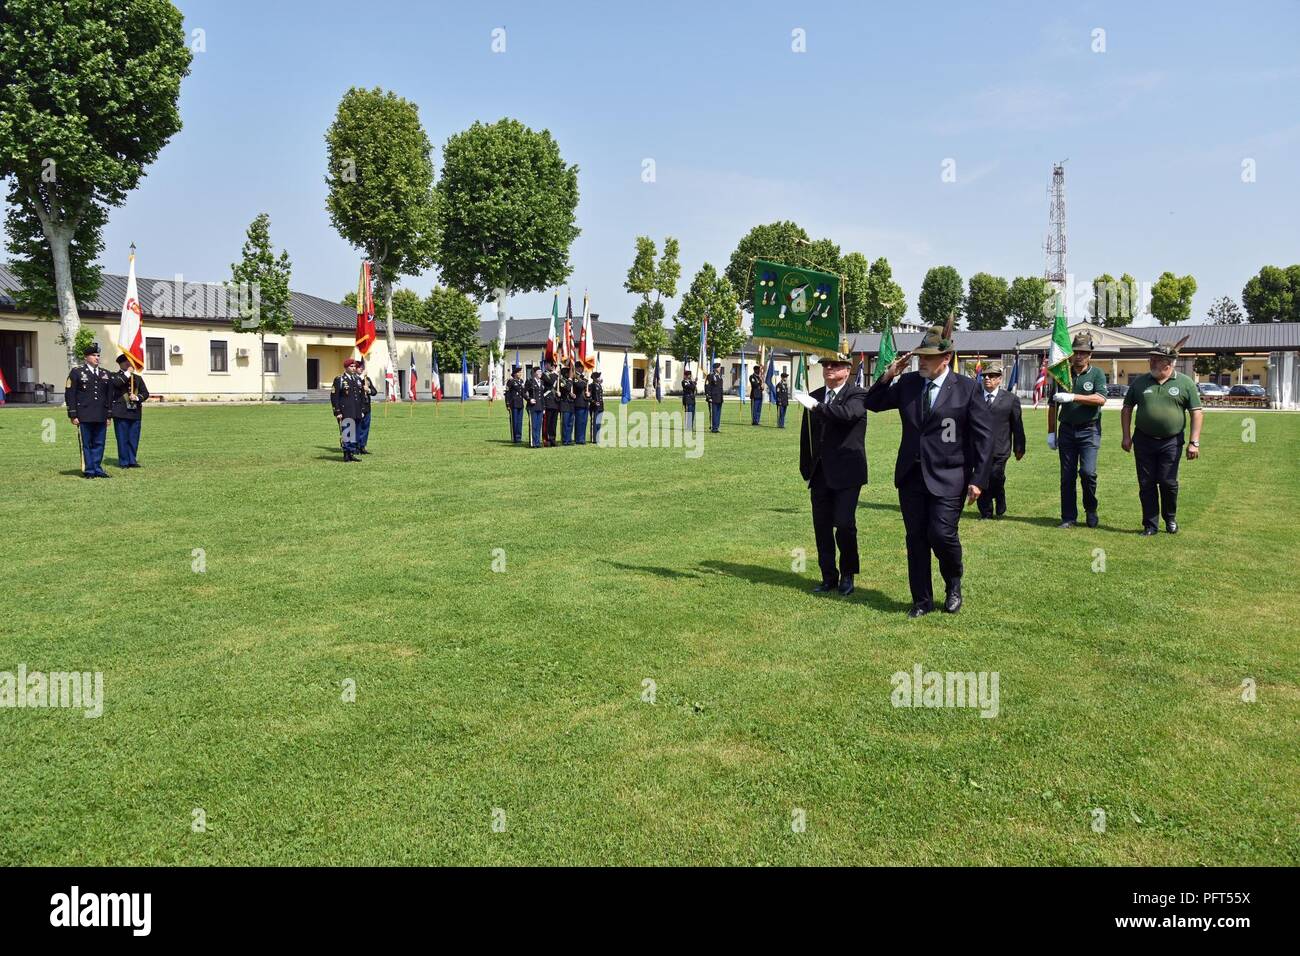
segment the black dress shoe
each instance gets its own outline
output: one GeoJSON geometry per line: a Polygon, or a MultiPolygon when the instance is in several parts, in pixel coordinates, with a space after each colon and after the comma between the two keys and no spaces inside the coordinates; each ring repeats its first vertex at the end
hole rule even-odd
{"type": "Polygon", "coordinates": [[[1148,527],[1144,527],[1140,532],[1140,536],[1155,536],[1159,531],[1155,528],[1148,527]]]}
{"type": "Polygon", "coordinates": [[[958,578],[948,585],[943,610],[946,613],[955,614],[960,610],[962,603],[961,582],[958,578]]]}
{"type": "Polygon", "coordinates": [[[906,615],[910,619],[918,618],[931,612],[933,609],[931,605],[923,603],[915,603],[906,615]]]}
{"type": "Polygon", "coordinates": [[[1058,529],[1067,529],[1075,527],[1076,522],[1072,521],[1063,521],[1058,524],[1058,529]]]}
{"type": "Polygon", "coordinates": [[[1178,525],[1176,521],[1172,520],[1168,520],[1166,523],[1166,529],[1167,533],[1174,534],[1178,532],[1178,525]]]}
{"type": "Polygon", "coordinates": [[[356,454],[363,455],[367,455],[371,453],[366,449],[359,449],[358,453],[356,454]]]}
{"type": "Polygon", "coordinates": [[[992,519],[994,514],[990,513],[978,512],[978,520],[985,520],[992,519]]]}
{"type": "Polygon", "coordinates": [[[812,589],[811,593],[818,594],[830,593],[837,589],[838,585],[833,583],[828,583],[824,581],[812,589]]]}
{"type": "Polygon", "coordinates": [[[850,595],[854,591],[853,575],[843,575],[838,588],[839,594],[846,596],[850,595]]]}
{"type": "Polygon", "coordinates": [[[1099,521],[1097,513],[1093,512],[1087,514],[1086,519],[1087,528],[1097,528],[1099,521]]]}

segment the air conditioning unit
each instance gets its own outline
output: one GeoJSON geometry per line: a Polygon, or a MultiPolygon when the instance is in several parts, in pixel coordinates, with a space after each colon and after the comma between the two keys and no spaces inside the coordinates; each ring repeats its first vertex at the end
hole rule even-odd
{"type": "Polygon", "coordinates": [[[247,358],[249,355],[249,349],[245,348],[237,348],[236,353],[237,358],[247,358]]]}
{"type": "Polygon", "coordinates": [[[181,344],[171,344],[169,351],[171,355],[183,355],[183,350],[181,344]]]}

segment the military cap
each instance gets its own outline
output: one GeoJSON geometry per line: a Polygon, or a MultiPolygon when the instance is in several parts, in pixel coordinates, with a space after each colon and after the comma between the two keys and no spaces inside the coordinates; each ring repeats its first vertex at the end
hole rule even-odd
{"type": "Polygon", "coordinates": [[[1072,344],[1072,351],[1077,352],[1085,352],[1092,353],[1094,346],[1093,339],[1090,333],[1084,332],[1080,332],[1073,337],[1072,344]]]}
{"type": "Polygon", "coordinates": [[[366,361],[364,357],[359,357],[355,360],[355,364],[359,367],[363,367],[366,365],[366,361]]]}
{"type": "Polygon", "coordinates": [[[982,371],[985,376],[1001,376],[1003,373],[1003,366],[998,362],[990,362],[982,371]]]}
{"type": "Polygon", "coordinates": [[[85,350],[84,349],[83,355],[100,354],[100,345],[96,342],[91,342],[85,350]]]}
{"type": "Polygon", "coordinates": [[[118,355],[116,360],[119,365],[124,365],[129,364],[130,360],[124,352],[118,355]]]}
{"type": "Polygon", "coordinates": [[[343,364],[344,368],[354,367],[358,365],[358,361],[353,358],[347,358],[343,364]]]}
{"type": "Polygon", "coordinates": [[[595,371],[592,375],[592,379],[601,378],[603,374],[599,371],[595,371]]]}
{"type": "Polygon", "coordinates": [[[912,350],[915,355],[941,355],[954,351],[953,330],[956,315],[951,313],[946,323],[942,326],[934,325],[929,328],[924,335],[919,346],[912,350]]]}
{"type": "Polygon", "coordinates": [[[1162,357],[1172,359],[1178,358],[1180,349],[1185,343],[1189,336],[1185,336],[1177,342],[1172,344],[1164,343],[1158,343],[1152,348],[1148,354],[1153,357],[1162,357]]]}
{"type": "Polygon", "coordinates": [[[780,374],[780,378],[784,378],[788,377],[788,373],[784,371],[783,370],[780,374]]]}
{"type": "Polygon", "coordinates": [[[722,367],[722,363],[717,361],[716,360],[713,364],[713,368],[717,369],[722,367]]]}

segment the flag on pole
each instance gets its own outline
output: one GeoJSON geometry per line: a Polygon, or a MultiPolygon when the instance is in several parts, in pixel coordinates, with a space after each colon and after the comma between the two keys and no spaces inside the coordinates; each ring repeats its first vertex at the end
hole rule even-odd
{"type": "Polygon", "coordinates": [[[430,384],[432,397],[437,401],[441,401],[443,397],[442,387],[439,369],[437,352],[435,348],[433,353],[430,384]]]}
{"type": "Polygon", "coordinates": [[[1033,391],[1034,403],[1034,407],[1036,408],[1043,395],[1046,385],[1048,374],[1046,359],[1045,357],[1040,367],[1038,376],[1035,382],[1033,391]]]}
{"type": "Polygon", "coordinates": [[[983,373],[983,364],[982,359],[977,359],[975,369],[975,378],[977,383],[982,383],[983,373]]]}
{"type": "Polygon", "coordinates": [[[385,400],[389,402],[397,402],[399,399],[397,383],[394,371],[390,366],[385,369],[385,400]]]}
{"type": "Polygon", "coordinates": [[[807,391],[807,376],[808,376],[805,353],[800,352],[799,358],[795,373],[794,390],[807,391]]]}
{"type": "Polygon", "coordinates": [[[631,387],[630,370],[628,362],[628,353],[625,352],[625,359],[622,372],[621,385],[621,394],[620,398],[621,404],[627,405],[631,400],[631,387]]]}
{"type": "Polygon", "coordinates": [[[1018,383],[1020,360],[1018,353],[1013,360],[1012,367],[1007,386],[1007,390],[1013,394],[1018,383]]]}
{"type": "Polygon", "coordinates": [[[584,292],[583,317],[578,352],[578,359],[581,365],[589,372],[593,370],[596,364],[594,352],[594,339],[592,329],[588,295],[584,292]]]}
{"type": "Polygon", "coordinates": [[[875,378],[879,379],[886,368],[896,360],[897,352],[893,336],[892,325],[892,319],[887,317],[886,327],[881,337],[878,352],[876,373],[875,378]]]}
{"type": "Polygon", "coordinates": [[[543,358],[550,361],[556,361],[557,355],[557,340],[556,331],[559,324],[558,299],[558,292],[554,294],[552,316],[548,329],[548,335],[543,358]]]}
{"type": "Polygon", "coordinates": [[[142,311],[138,298],[135,270],[135,255],[132,251],[129,261],[129,270],[125,298],[121,313],[117,347],[120,353],[126,356],[135,372],[140,372],[144,367],[142,311]]]}
{"type": "Polygon", "coordinates": [[[9,390],[8,384],[4,377],[2,369],[0,372],[0,405],[5,404],[9,390]]]}
{"type": "Polygon", "coordinates": [[[746,356],[743,348],[741,354],[742,359],[739,382],[739,399],[742,404],[747,400],[747,367],[746,356]]]}
{"type": "Polygon", "coordinates": [[[466,351],[462,350],[461,375],[461,402],[468,400],[470,396],[468,377],[467,356],[466,351]]]}
{"type": "Polygon", "coordinates": [[[362,262],[356,299],[357,319],[355,346],[359,354],[367,359],[376,339],[373,296],[371,290],[371,263],[362,262]]]}
{"type": "Polygon", "coordinates": [[[659,354],[656,352],[655,359],[654,376],[653,381],[656,401],[662,403],[662,396],[659,354]]]}
{"type": "Polygon", "coordinates": [[[1072,379],[1069,363],[1072,353],[1072,346],[1063,306],[1063,299],[1058,292],[1056,316],[1048,355],[1046,362],[1048,371],[1063,391],[1072,390],[1072,379]]]}
{"type": "Polygon", "coordinates": [[[865,378],[866,376],[866,362],[867,358],[864,350],[860,355],[855,384],[860,388],[866,388],[865,378]]]}
{"type": "Polygon", "coordinates": [[[701,320],[699,351],[698,355],[700,374],[701,378],[712,371],[712,366],[707,363],[708,356],[707,345],[707,335],[709,318],[707,314],[701,320]]]}
{"type": "Polygon", "coordinates": [[[572,368],[575,358],[575,352],[573,340],[573,327],[572,301],[570,295],[567,299],[563,336],[563,362],[572,368]]]}
{"type": "Polygon", "coordinates": [[[410,401],[414,402],[417,401],[417,373],[414,353],[412,351],[408,376],[408,393],[410,401]]]}
{"type": "Polygon", "coordinates": [[[775,403],[777,399],[776,392],[777,378],[777,374],[774,357],[774,350],[770,350],[765,380],[767,385],[769,401],[775,403]]]}

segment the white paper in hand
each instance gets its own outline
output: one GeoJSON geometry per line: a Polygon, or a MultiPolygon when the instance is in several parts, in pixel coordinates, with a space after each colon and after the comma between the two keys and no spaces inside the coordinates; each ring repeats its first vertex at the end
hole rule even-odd
{"type": "Polygon", "coordinates": [[[817,400],[812,397],[809,393],[801,391],[794,391],[793,396],[798,403],[807,409],[815,408],[818,404],[817,400]]]}

